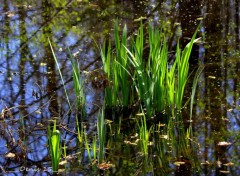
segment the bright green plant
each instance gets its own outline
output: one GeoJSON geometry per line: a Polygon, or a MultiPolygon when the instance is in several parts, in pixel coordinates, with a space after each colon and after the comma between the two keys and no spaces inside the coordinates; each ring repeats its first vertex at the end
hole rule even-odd
{"type": "MultiPolygon", "coordinates": [[[[127,105],[132,105],[133,101],[133,97],[137,96],[137,100],[142,104],[143,103],[146,109],[147,117],[152,116],[156,112],[160,112],[171,106],[171,109],[176,106],[178,110],[182,108],[182,100],[184,91],[188,77],[189,64],[188,62],[193,45],[196,40],[195,39],[199,26],[188,45],[184,49],[182,53],[179,46],[177,44],[176,57],[172,65],[168,63],[168,51],[167,42],[164,36],[159,29],[154,29],[151,24],[149,24],[148,31],[148,38],[145,39],[144,34],[144,28],[142,22],[135,38],[131,37],[131,41],[129,45],[127,42],[127,32],[126,26],[124,27],[121,40],[120,39],[117,22],[114,30],[115,50],[117,51],[111,52],[110,43],[106,53],[103,52],[106,51],[105,44],[101,52],[104,70],[108,77],[112,83],[111,87],[107,87],[105,94],[107,105],[113,106],[120,105],[126,106],[127,105]],[[144,44],[149,46],[148,58],[144,55],[144,44]],[[112,69],[110,69],[110,65],[112,65],[112,69]]],[[[174,111],[172,111],[172,115],[174,115],[174,111]]]]}
{"type": "Polygon", "coordinates": [[[118,94],[117,86],[118,88],[117,83],[113,82],[112,74],[112,70],[114,66],[111,67],[111,43],[110,41],[107,50],[106,48],[106,44],[105,40],[102,48],[100,48],[101,57],[103,62],[103,69],[107,76],[107,79],[113,83],[111,84],[114,84],[113,88],[112,86],[110,86],[106,87],[105,92],[105,100],[106,106],[112,107],[117,105],[117,92],[118,94]]]}
{"type": "Polygon", "coordinates": [[[139,131],[140,145],[143,155],[146,156],[148,155],[149,138],[149,135],[150,137],[152,126],[149,130],[147,127],[146,121],[146,117],[143,113],[143,118],[142,116],[141,122],[139,126],[139,131]]]}
{"type": "Polygon", "coordinates": [[[56,129],[56,120],[54,120],[54,125],[52,131],[50,128],[50,124],[48,127],[48,140],[49,144],[50,152],[52,163],[52,167],[54,172],[58,172],[58,168],[60,160],[61,155],[60,132],[60,131],[56,129]]]}
{"type": "Polygon", "coordinates": [[[82,118],[84,119],[86,115],[86,111],[85,107],[86,101],[84,90],[84,82],[81,78],[79,63],[73,59],[72,55],[71,54],[69,50],[70,56],[70,58],[72,66],[72,74],[74,86],[76,97],[77,110],[80,111],[82,118]]]}
{"type": "Polygon", "coordinates": [[[100,164],[104,161],[105,149],[105,145],[106,129],[104,114],[104,112],[102,109],[102,112],[98,114],[97,126],[98,138],[99,143],[98,146],[99,144],[98,163],[100,164]]]}
{"type": "Polygon", "coordinates": [[[182,101],[185,87],[187,82],[189,69],[189,60],[192,49],[194,43],[200,39],[201,38],[195,39],[200,25],[199,25],[197,29],[193,35],[190,42],[187,44],[182,53],[181,52],[179,47],[179,43],[178,42],[177,49],[176,58],[178,70],[178,78],[177,76],[178,81],[176,97],[176,105],[178,109],[181,109],[182,107],[182,101]]]}
{"type": "Polygon", "coordinates": [[[89,145],[86,132],[84,133],[85,141],[85,147],[87,151],[88,157],[90,161],[91,162],[92,162],[92,158],[90,145],[89,145]]]}
{"type": "Polygon", "coordinates": [[[194,99],[195,95],[198,82],[200,76],[204,68],[204,66],[200,66],[197,70],[193,81],[192,91],[191,95],[190,99],[191,97],[190,104],[190,115],[189,120],[190,124],[187,130],[186,135],[187,142],[187,146],[190,146],[190,141],[191,141],[193,137],[192,124],[192,115],[193,109],[194,99]]]}
{"type": "Polygon", "coordinates": [[[97,141],[96,136],[94,136],[92,144],[92,148],[93,158],[95,162],[97,158],[97,141]]]}
{"type": "Polygon", "coordinates": [[[151,99],[153,106],[154,109],[159,112],[163,110],[165,107],[166,102],[165,102],[167,90],[166,82],[167,68],[168,70],[167,63],[168,55],[167,44],[165,38],[161,35],[160,31],[155,29],[149,24],[148,30],[149,36],[149,50],[150,48],[149,55],[147,69],[150,76],[150,89],[151,99]]]}
{"type": "Polygon", "coordinates": [[[92,164],[96,162],[97,158],[97,143],[96,136],[94,136],[92,143],[92,148],[90,145],[87,138],[86,131],[85,133],[85,145],[87,152],[90,163],[92,163],[92,164]]]}
{"type": "Polygon", "coordinates": [[[79,124],[78,118],[76,115],[76,124],[78,135],[78,140],[81,145],[84,141],[84,134],[83,125],[81,124],[79,124]]]}

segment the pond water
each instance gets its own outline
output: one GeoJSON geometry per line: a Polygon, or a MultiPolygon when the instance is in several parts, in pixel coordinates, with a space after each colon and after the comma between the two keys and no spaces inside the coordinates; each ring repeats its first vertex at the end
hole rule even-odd
{"type": "MultiPolygon", "coordinates": [[[[239,131],[240,123],[240,77],[240,25],[240,3],[236,0],[225,0],[203,1],[198,0],[186,1],[165,0],[159,1],[151,0],[147,1],[113,0],[90,1],[86,0],[43,0],[39,1],[27,0],[23,2],[16,0],[0,0],[0,99],[0,175],[52,175],[52,168],[48,145],[47,128],[53,118],[57,121],[57,127],[61,133],[61,145],[67,148],[63,153],[60,167],[62,175],[231,175],[235,176],[240,175],[240,135],[239,131]],[[185,91],[184,102],[188,100],[191,95],[193,76],[199,66],[205,66],[201,74],[196,91],[193,115],[191,120],[193,135],[190,139],[194,154],[193,159],[186,158],[179,156],[170,157],[169,153],[172,146],[166,147],[167,143],[155,146],[149,145],[149,151],[148,158],[142,156],[135,143],[138,138],[137,123],[132,119],[108,118],[106,140],[105,144],[106,150],[104,165],[89,164],[89,157],[86,148],[78,143],[75,114],[75,110],[70,111],[64,88],[67,92],[72,109],[75,109],[76,101],[72,76],[72,68],[70,58],[70,53],[78,61],[85,80],[86,108],[87,117],[84,121],[84,129],[91,145],[97,132],[97,115],[104,103],[104,88],[94,86],[99,73],[92,71],[102,68],[102,63],[98,47],[102,45],[105,38],[112,38],[115,19],[119,19],[120,28],[126,24],[130,35],[134,35],[139,25],[139,19],[142,19],[144,24],[149,20],[153,21],[155,26],[161,26],[169,41],[169,53],[175,48],[177,35],[181,35],[181,44],[186,46],[201,20],[201,25],[198,35],[202,41],[195,44],[190,59],[190,71],[194,73],[189,77],[189,84],[185,91]],[[48,41],[52,44],[65,83],[64,87],[48,41]],[[167,156],[158,156],[161,152],[167,156]],[[94,73],[93,79],[89,74],[94,73]],[[189,162],[195,159],[195,163],[189,162]]],[[[189,126],[189,105],[182,112],[184,120],[189,126]]],[[[157,143],[153,134],[150,141],[157,143]]]]}

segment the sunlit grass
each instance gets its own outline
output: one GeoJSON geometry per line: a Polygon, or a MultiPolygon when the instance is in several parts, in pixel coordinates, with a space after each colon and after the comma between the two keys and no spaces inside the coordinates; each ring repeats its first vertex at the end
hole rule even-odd
{"type": "Polygon", "coordinates": [[[54,123],[52,131],[49,124],[48,129],[48,141],[50,150],[50,154],[52,163],[52,167],[54,172],[58,172],[58,168],[60,160],[61,154],[61,146],[60,135],[60,131],[56,129],[56,120],[54,120],[54,123]]]}
{"type": "MultiPolygon", "coordinates": [[[[122,107],[131,107],[135,106],[136,109],[140,109],[143,115],[141,121],[137,123],[139,135],[139,140],[140,152],[145,156],[149,156],[149,142],[149,138],[155,134],[155,124],[151,124],[151,128],[147,127],[147,120],[151,121],[150,117],[166,112],[166,126],[164,129],[165,134],[160,136],[166,136],[154,144],[157,149],[159,163],[162,167],[166,167],[170,163],[169,158],[170,156],[176,158],[180,156],[185,156],[191,158],[192,153],[191,144],[188,140],[192,138],[192,133],[191,126],[185,129],[182,119],[181,113],[183,97],[185,89],[189,76],[189,60],[193,45],[196,40],[197,29],[188,45],[181,51],[179,41],[176,47],[175,56],[170,64],[169,59],[168,42],[161,30],[154,27],[150,24],[146,30],[141,22],[140,27],[135,37],[127,37],[127,28],[125,25],[120,35],[120,29],[116,21],[114,31],[114,46],[110,40],[107,44],[106,40],[103,45],[99,50],[103,61],[103,67],[108,83],[105,88],[104,103],[104,107],[115,109],[122,107]],[[166,151],[171,147],[169,156],[165,156],[166,151]],[[149,51],[144,50],[145,46],[149,46],[149,51]],[[145,29],[149,35],[144,35],[145,29]]],[[[106,134],[105,115],[103,110],[97,115],[97,134],[92,141],[88,139],[86,132],[79,123],[77,116],[76,118],[77,136],[81,147],[84,146],[89,158],[91,164],[95,164],[96,160],[100,164],[105,163],[106,141],[106,134]]],[[[85,117],[85,106],[86,102],[83,83],[78,62],[71,57],[72,72],[74,87],[77,99],[76,100],[77,109],[81,112],[81,116],[85,117]]],[[[196,74],[193,85],[190,103],[190,122],[192,119],[192,113],[194,97],[197,83],[201,70],[200,68],[196,74]]],[[[120,136],[122,119],[119,117],[119,125],[116,134],[120,136]]],[[[62,81],[63,81],[58,63],[57,65],[62,81]]],[[[55,62],[57,63],[56,57],[53,51],[55,62]]],[[[112,133],[111,125],[110,127],[110,133],[112,133]]],[[[64,88],[67,96],[65,87],[64,88]]]]}
{"type": "Polygon", "coordinates": [[[179,43],[178,43],[176,51],[176,57],[173,63],[169,65],[168,60],[169,56],[168,51],[167,42],[164,36],[161,32],[161,30],[153,28],[150,23],[148,29],[148,37],[144,37],[144,28],[141,22],[140,27],[137,33],[136,37],[131,37],[129,43],[127,39],[127,29],[125,25],[122,33],[122,37],[120,37],[118,24],[116,22],[115,26],[114,35],[115,46],[113,49],[109,43],[107,51],[104,43],[101,53],[103,63],[103,67],[105,72],[108,76],[109,81],[113,83],[105,89],[105,98],[107,106],[113,107],[118,105],[127,106],[132,106],[134,97],[140,104],[143,104],[146,109],[147,117],[149,117],[170,107],[180,109],[182,108],[182,101],[184,92],[188,77],[189,64],[188,62],[193,44],[194,44],[198,28],[194,34],[189,44],[181,51],[179,43]],[[149,52],[147,53],[148,57],[146,59],[144,47],[145,45],[149,45],[149,52]],[[114,48],[116,51],[112,51],[114,48]]]}
{"type": "Polygon", "coordinates": [[[179,43],[178,42],[177,49],[177,54],[176,58],[178,70],[178,74],[177,81],[178,81],[176,97],[176,105],[178,109],[181,109],[182,107],[182,101],[185,87],[187,82],[189,69],[189,60],[192,49],[194,43],[200,39],[201,38],[195,39],[200,25],[199,25],[192,37],[190,42],[187,44],[182,53],[181,52],[179,47],[179,43]]]}
{"type": "Polygon", "coordinates": [[[71,63],[72,67],[72,74],[74,86],[76,97],[77,112],[78,111],[80,111],[81,118],[84,119],[85,119],[86,113],[86,109],[85,107],[86,101],[84,89],[84,82],[81,78],[80,67],[78,62],[73,58],[69,50],[71,63]]]}
{"type": "Polygon", "coordinates": [[[55,63],[57,67],[57,69],[59,73],[62,83],[64,90],[67,100],[70,110],[71,110],[71,105],[68,94],[66,89],[64,80],[62,74],[58,61],[53,48],[51,42],[49,38],[48,37],[48,41],[52,52],[55,63]]]}

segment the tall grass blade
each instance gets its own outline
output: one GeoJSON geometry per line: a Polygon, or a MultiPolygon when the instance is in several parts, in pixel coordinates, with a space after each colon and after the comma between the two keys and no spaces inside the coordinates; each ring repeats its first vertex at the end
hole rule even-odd
{"type": "Polygon", "coordinates": [[[57,59],[50,40],[48,37],[48,41],[53,55],[54,60],[56,64],[57,68],[59,72],[59,74],[61,78],[62,83],[64,88],[64,90],[67,100],[70,110],[71,110],[71,106],[68,95],[65,85],[65,82],[64,82],[60,67],[58,63],[58,60],[57,59]]]}
{"type": "Polygon", "coordinates": [[[189,60],[192,49],[194,43],[198,41],[201,38],[195,39],[199,28],[200,28],[200,25],[199,25],[196,30],[192,37],[190,42],[187,44],[182,53],[182,56],[180,53],[179,44],[178,42],[177,51],[177,57],[176,55],[178,62],[178,83],[176,99],[176,104],[178,109],[181,109],[182,107],[182,100],[186,83],[188,78],[189,64],[189,60]]]}
{"type": "Polygon", "coordinates": [[[98,116],[97,127],[98,137],[99,143],[99,147],[98,162],[100,164],[104,161],[105,149],[105,141],[106,131],[105,122],[104,115],[104,111],[102,110],[101,114],[100,112],[98,116]]]}
{"type": "Polygon", "coordinates": [[[79,63],[73,59],[72,55],[69,49],[68,49],[70,56],[71,63],[72,67],[72,74],[74,86],[76,97],[77,110],[81,112],[81,115],[83,119],[85,119],[86,113],[86,107],[85,109],[86,100],[84,90],[84,83],[82,79],[81,80],[81,75],[80,70],[79,63]]]}
{"type": "MultiPolygon", "coordinates": [[[[195,74],[194,80],[193,82],[192,91],[190,103],[190,117],[189,121],[192,122],[192,117],[193,107],[194,99],[196,91],[196,89],[198,82],[200,76],[204,68],[204,66],[200,66],[195,74]]],[[[192,123],[189,124],[191,124],[190,127],[191,129],[192,127],[192,123]]]]}

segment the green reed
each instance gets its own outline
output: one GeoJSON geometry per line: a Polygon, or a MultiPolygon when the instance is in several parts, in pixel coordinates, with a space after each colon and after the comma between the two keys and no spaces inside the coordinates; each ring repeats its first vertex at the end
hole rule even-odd
{"type": "Polygon", "coordinates": [[[165,107],[165,98],[168,89],[167,89],[166,85],[167,65],[168,54],[167,45],[165,38],[163,38],[163,36],[160,31],[155,29],[149,24],[148,30],[149,36],[149,49],[150,47],[148,62],[147,69],[149,69],[149,75],[151,75],[150,79],[152,80],[150,83],[150,92],[152,96],[151,97],[151,101],[155,101],[152,106],[157,110],[155,111],[162,111],[165,107]]]}
{"type": "Polygon", "coordinates": [[[60,160],[61,155],[60,132],[60,131],[56,129],[56,120],[54,120],[54,123],[52,131],[50,128],[50,124],[48,127],[48,141],[50,150],[50,154],[52,163],[53,172],[58,172],[58,168],[60,160]]]}
{"type": "Polygon", "coordinates": [[[89,144],[87,136],[87,135],[86,131],[84,134],[85,140],[85,146],[88,156],[90,162],[94,161],[93,160],[91,152],[90,144],[89,144]]]}
{"type": "Polygon", "coordinates": [[[59,72],[60,77],[63,85],[64,90],[67,100],[70,110],[71,110],[71,105],[68,95],[67,91],[65,87],[65,84],[62,74],[58,61],[53,48],[51,42],[49,38],[48,37],[48,41],[52,52],[55,63],[57,67],[57,69],[59,72]]]}
{"type": "Polygon", "coordinates": [[[114,84],[113,85],[115,86],[110,86],[106,87],[105,92],[105,101],[106,105],[110,107],[115,106],[117,105],[118,89],[118,83],[114,81],[115,79],[113,78],[115,74],[112,74],[112,69],[115,68],[115,65],[112,65],[111,57],[111,42],[109,42],[109,44],[107,48],[106,47],[106,42],[105,40],[102,48],[100,48],[100,51],[103,64],[103,69],[107,76],[107,79],[112,82],[111,83],[110,85],[114,84]]]}
{"type": "Polygon", "coordinates": [[[179,41],[177,47],[176,58],[178,70],[178,78],[177,76],[178,84],[176,90],[176,105],[178,109],[181,109],[182,107],[182,101],[185,87],[187,82],[189,69],[189,60],[192,49],[194,43],[200,39],[201,38],[199,38],[195,40],[200,25],[199,25],[196,30],[192,37],[190,42],[187,44],[182,53],[181,52],[179,46],[179,41]]]}
{"type": "Polygon", "coordinates": [[[149,138],[152,130],[151,129],[153,128],[148,129],[147,126],[146,121],[146,117],[143,113],[143,116],[139,125],[138,124],[139,128],[139,132],[140,146],[142,152],[144,156],[147,156],[148,154],[149,138]]]}
{"type": "Polygon", "coordinates": [[[130,36],[130,42],[128,42],[126,25],[124,28],[122,33],[122,37],[120,37],[118,24],[116,22],[114,33],[115,46],[114,51],[110,44],[108,46],[107,52],[104,44],[101,50],[101,54],[103,62],[103,68],[109,80],[112,84],[105,89],[105,96],[106,104],[112,106],[120,105],[124,106],[133,104],[133,96],[138,102],[143,103],[148,117],[164,110],[169,107],[177,107],[177,109],[182,109],[182,100],[188,77],[189,63],[188,63],[190,55],[194,42],[196,42],[195,38],[199,27],[198,27],[189,43],[181,53],[179,42],[176,51],[176,57],[172,65],[168,63],[169,56],[168,51],[167,41],[160,29],[155,29],[150,23],[147,30],[148,36],[144,37],[144,28],[142,22],[135,38],[130,36]],[[149,51],[145,51],[144,46],[149,46],[149,51]]]}
{"type": "Polygon", "coordinates": [[[76,96],[76,101],[77,109],[80,113],[81,117],[84,119],[86,115],[86,107],[85,109],[86,100],[84,90],[84,82],[81,78],[81,73],[79,63],[73,58],[71,53],[69,49],[71,63],[72,67],[72,73],[74,88],[76,96]]]}
{"type": "Polygon", "coordinates": [[[104,161],[105,149],[105,144],[106,132],[106,128],[104,115],[104,111],[102,109],[101,113],[98,114],[97,125],[98,138],[99,144],[98,143],[99,147],[98,145],[99,150],[98,157],[98,163],[100,164],[104,161]]]}

